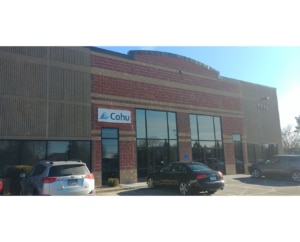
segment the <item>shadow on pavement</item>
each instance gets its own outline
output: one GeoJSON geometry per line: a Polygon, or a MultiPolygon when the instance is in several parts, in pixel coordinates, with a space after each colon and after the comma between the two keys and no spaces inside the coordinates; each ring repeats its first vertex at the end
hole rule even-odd
{"type": "Polygon", "coordinates": [[[300,183],[295,183],[297,182],[290,181],[286,178],[280,178],[276,177],[268,178],[262,177],[258,179],[253,178],[250,176],[248,177],[242,177],[234,178],[234,180],[237,180],[243,183],[250,184],[266,186],[276,186],[280,187],[291,186],[300,186],[300,183]]]}
{"type": "MultiPolygon", "coordinates": [[[[182,196],[177,189],[171,189],[173,188],[168,189],[164,188],[157,188],[153,189],[145,188],[139,188],[137,189],[132,189],[124,191],[121,191],[117,193],[120,196],[182,196]]],[[[206,193],[201,193],[197,194],[189,195],[190,196],[211,196],[206,193]]]]}

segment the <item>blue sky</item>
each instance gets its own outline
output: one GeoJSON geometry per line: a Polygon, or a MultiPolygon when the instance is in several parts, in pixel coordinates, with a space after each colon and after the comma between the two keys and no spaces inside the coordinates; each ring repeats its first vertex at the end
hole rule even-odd
{"type": "Polygon", "coordinates": [[[268,1],[253,0],[249,1],[230,0],[226,1],[218,0],[209,1],[189,0],[184,2],[176,0],[143,2],[137,0],[91,1],[87,0],[84,5],[79,1],[74,1],[71,12],[69,2],[55,0],[48,3],[46,12],[44,5],[36,4],[36,0],[17,1],[19,7],[15,9],[16,1],[9,1],[5,2],[0,18],[2,23],[0,45],[19,46],[99,46],[119,52],[124,53],[132,49],[146,49],[170,52],[188,57],[208,65],[217,70],[224,76],[277,88],[281,127],[295,124],[295,116],[300,115],[300,110],[296,108],[300,86],[300,40],[298,32],[300,19],[298,1],[294,0],[274,0],[271,5],[268,1]],[[11,14],[10,8],[14,10],[14,15],[11,14]]]}
{"type": "Polygon", "coordinates": [[[242,46],[193,46],[162,46],[158,47],[152,46],[100,46],[102,48],[126,54],[130,50],[150,50],[163,51],[188,57],[203,63],[219,71],[221,76],[228,77],[276,88],[277,92],[281,126],[282,128],[288,125],[296,126],[295,116],[300,116],[300,110],[296,104],[299,100],[300,84],[300,47],[278,46],[248,46],[250,47],[242,46]]]}

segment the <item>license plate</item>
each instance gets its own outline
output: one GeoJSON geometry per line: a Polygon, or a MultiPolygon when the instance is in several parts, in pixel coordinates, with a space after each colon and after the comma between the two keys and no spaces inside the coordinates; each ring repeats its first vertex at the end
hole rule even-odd
{"type": "Polygon", "coordinates": [[[210,179],[210,181],[214,181],[218,179],[214,176],[211,176],[210,179]]]}
{"type": "Polygon", "coordinates": [[[71,186],[77,185],[78,183],[77,179],[71,179],[73,180],[68,180],[68,185],[71,186]]]}

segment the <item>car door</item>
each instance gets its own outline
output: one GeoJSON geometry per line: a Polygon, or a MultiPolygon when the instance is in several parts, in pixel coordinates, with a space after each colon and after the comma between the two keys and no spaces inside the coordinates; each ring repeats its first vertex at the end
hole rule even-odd
{"type": "Polygon", "coordinates": [[[280,157],[274,157],[271,159],[266,161],[263,167],[263,173],[267,176],[275,176],[279,175],[280,171],[281,161],[280,157]]]}
{"type": "Polygon", "coordinates": [[[44,171],[46,168],[45,166],[41,164],[37,164],[37,165],[33,167],[33,168],[28,174],[21,182],[22,190],[24,195],[29,194],[33,194],[35,188],[40,189],[42,185],[42,179],[41,175],[44,171]]]}
{"type": "Polygon", "coordinates": [[[174,166],[172,168],[170,175],[170,181],[169,179],[170,185],[172,185],[177,186],[181,181],[185,181],[187,178],[187,171],[183,164],[174,164],[174,166]]]}
{"type": "Polygon", "coordinates": [[[156,179],[158,184],[163,185],[170,185],[171,181],[170,183],[171,175],[172,167],[173,165],[171,164],[169,164],[167,165],[160,170],[159,174],[158,174],[156,179]]]}

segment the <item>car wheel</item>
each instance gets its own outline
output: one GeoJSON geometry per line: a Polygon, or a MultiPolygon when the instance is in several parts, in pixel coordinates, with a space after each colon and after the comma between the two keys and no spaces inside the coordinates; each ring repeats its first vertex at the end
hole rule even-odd
{"type": "Polygon", "coordinates": [[[190,194],[190,190],[189,185],[187,182],[180,182],[179,187],[179,191],[181,195],[188,195],[190,194]]]}
{"type": "Polygon", "coordinates": [[[260,178],[261,177],[261,173],[260,170],[259,170],[255,168],[255,169],[252,170],[251,173],[252,178],[260,178]]]}
{"type": "Polygon", "coordinates": [[[300,182],[300,171],[296,171],[292,172],[292,173],[291,177],[294,182],[300,182]]]}
{"type": "Polygon", "coordinates": [[[150,177],[149,179],[148,177],[147,184],[147,185],[149,189],[153,189],[154,187],[154,182],[152,177],[150,177]]]}

